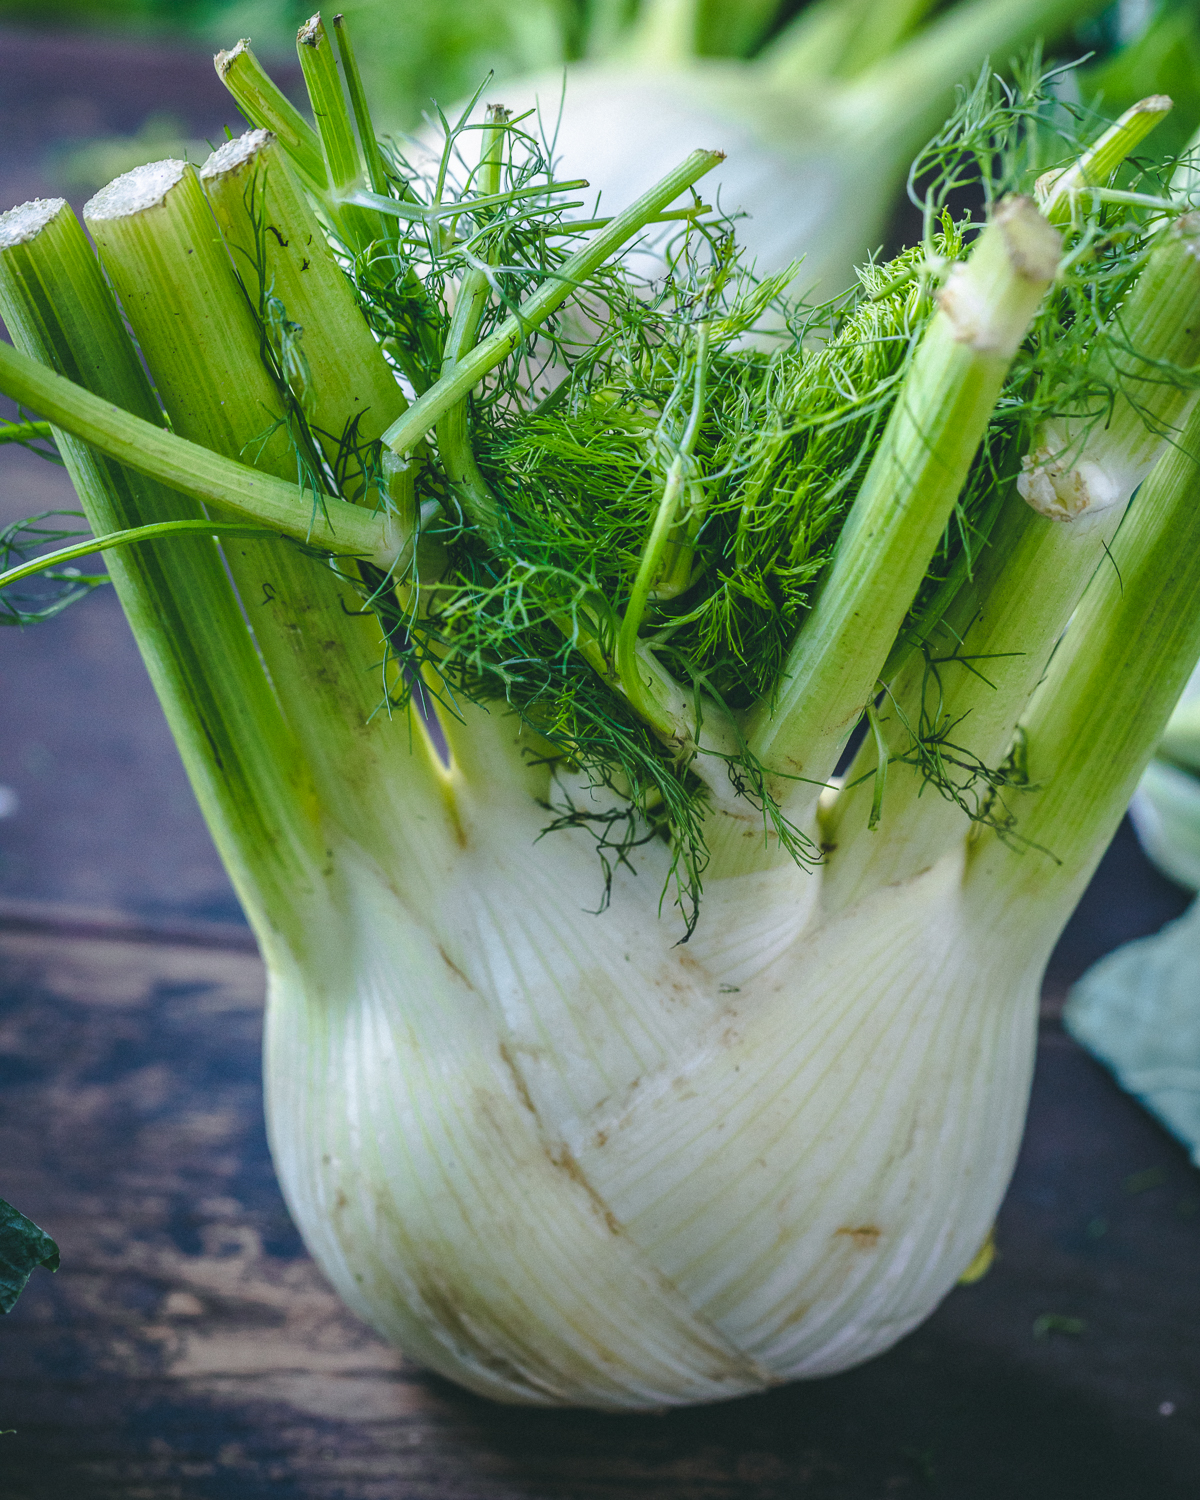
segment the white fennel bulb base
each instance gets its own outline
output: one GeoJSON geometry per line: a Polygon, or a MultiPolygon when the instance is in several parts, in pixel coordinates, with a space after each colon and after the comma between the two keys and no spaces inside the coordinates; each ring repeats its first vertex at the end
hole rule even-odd
{"type": "Polygon", "coordinates": [[[388,872],[350,845],[338,850],[301,954],[272,962],[266,1068],[272,1147],[289,1205],[319,1263],[352,1308],[417,1359],[482,1394],[512,1402],[637,1409],[716,1400],[851,1366],[887,1348],[930,1313],[970,1262],[989,1229],[1012,1169],[1023,1120],[1033,1053],[1037,984],[1049,941],[1022,943],[1023,963],[1000,960],[1012,937],[988,926],[960,848],[923,873],[826,920],[819,903],[821,875],[791,865],[708,881],[705,920],[686,946],[652,899],[666,850],[614,878],[610,911],[592,915],[598,885],[593,839],[577,830],[539,839],[545,808],[515,795],[501,813],[493,800],[436,859],[400,861],[388,872]]]}

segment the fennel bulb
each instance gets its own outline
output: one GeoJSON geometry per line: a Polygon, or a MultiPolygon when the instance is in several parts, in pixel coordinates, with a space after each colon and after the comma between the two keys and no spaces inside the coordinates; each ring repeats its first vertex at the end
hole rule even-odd
{"type": "MultiPolygon", "coordinates": [[[[796,286],[832,297],[854,282],[854,268],[879,249],[911,159],[952,107],[955,88],[990,57],[999,67],[1041,36],[1048,40],[1101,8],[1099,0],[982,0],[950,6],[928,22],[929,0],[828,0],[806,7],[770,37],[779,5],[699,4],[694,0],[643,0],[631,18],[615,25],[610,7],[593,7],[576,46],[560,39],[561,55],[510,77],[504,66],[482,95],[519,113],[534,109],[561,176],[587,179],[589,207],[598,193],[601,213],[634,199],[696,145],[719,144],[727,159],[704,183],[704,192],[729,215],[746,214],[738,226],[739,242],[764,276],[803,259],[796,286]]],[[[380,94],[410,67],[408,29],[387,24],[377,0],[358,0],[346,13],[373,35],[364,63],[380,94]]],[[[527,47],[534,57],[557,49],[541,29],[527,47]]],[[[408,87],[427,93],[425,79],[413,78],[408,87]]]]}
{"type": "Polygon", "coordinates": [[[1193,891],[1200,891],[1200,741],[1197,718],[1196,685],[1193,678],[1169,722],[1162,738],[1130,804],[1129,815],[1143,848],[1154,864],[1176,883],[1193,891]]]}
{"type": "MultiPolygon", "coordinates": [[[[194,167],[160,162],[111,183],[84,211],[99,256],[64,202],[25,204],[0,218],[0,306],[17,348],[0,345],[0,388],[50,424],[97,537],[54,556],[101,546],[268,968],[267,1108],[279,1178],[308,1246],[351,1306],[430,1367],[500,1400],[624,1410],[712,1400],[846,1367],[888,1346],[929,1312],[977,1256],[1009,1176],[1026,1106],[1040,971],[1200,650],[1200,544],[1194,392],[1162,376],[1200,357],[1200,226],[1123,164],[1153,108],[1122,119],[1085,151],[1073,141],[1034,201],[1036,93],[1011,103],[983,79],[942,134],[926,244],[873,268],[839,306],[807,310],[740,268],[728,225],[677,202],[720,158],[699,148],[612,220],[572,230],[535,144],[499,110],[451,135],[431,189],[376,143],[344,25],[336,25],[347,94],[318,19],[299,36],[318,135],[239,47],[221,65],[257,128],[194,167]],[[1018,493],[1022,458],[1045,447],[1070,490],[1070,463],[1153,468],[1138,494],[1052,520],[1018,493]],[[613,256],[663,221],[676,228],[672,282],[654,295],[613,256]],[[982,224],[942,212],[965,161],[975,161],[994,207],[982,224]],[[772,310],[784,315],[773,355],[745,340],[772,310]],[[831,777],[856,724],[869,730],[839,791],[831,777]]],[[[5,586],[55,564],[43,558],[3,574],[5,586]]]]}

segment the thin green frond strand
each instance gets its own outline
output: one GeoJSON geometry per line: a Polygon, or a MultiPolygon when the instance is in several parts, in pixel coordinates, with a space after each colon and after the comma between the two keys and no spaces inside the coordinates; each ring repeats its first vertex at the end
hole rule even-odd
{"type": "Polygon", "coordinates": [[[261,536],[278,534],[262,526],[201,520],[183,520],[153,523],[104,535],[41,555],[30,561],[0,573],[0,590],[93,553],[176,535],[201,533],[213,536],[261,536]]]}
{"type": "Polygon", "coordinates": [[[315,512],[305,503],[296,486],[163,430],[72,383],[7,345],[0,343],[0,390],[122,464],[197,500],[215,503],[271,526],[275,532],[326,550],[377,559],[386,567],[399,548],[389,543],[386,519],[324,494],[315,512]]]}

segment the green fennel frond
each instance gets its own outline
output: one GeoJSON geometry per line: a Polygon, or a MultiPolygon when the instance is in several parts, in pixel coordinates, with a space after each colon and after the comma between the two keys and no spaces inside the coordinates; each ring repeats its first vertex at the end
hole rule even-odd
{"type": "MultiPolygon", "coordinates": [[[[592,826],[607,870],[654,830],[672,843],[680,904],[694,914],[705,861],[705,783],[695,761],[646,723],[596,661],[611,660],[672,472],[682,493],[637,624],[637,639],[708,712],[731,722],[777,691],[788,650],[804,623],[950,267],[965,259],[985,220],[951,208],[969,192],[986,206],[1077,155],[1096,123],[1061,107],[1032,67],[1015,87],[983,74],[915,165],[909,186],[926,210],[926,240],[887,263],[864,266],[855,290],[821,307],[790,302],[784,292],[795,268],[761,283],[737,258],[734,223],[697,212],[667,230],[666,275],[641,276],[636,253],[607,264],[479,383],[468,400],[468,443],[498,521],[483,528],[468,513],[431,434],[410,459],[442,563],[436,575],[391,591],[376,576],[364,590],[386,621],[389,701],[402,704],[421,682],[448,714],[463,701],[503,705],[519,716],[563,767],[624,800],[602,811],[563,801],[551,826],[592,826]],[[701,360],[703,401],[689,428],[701,360]]],[[[445,126],[441,154],[413,162],[392,142],[384,155],[398,213],[393,236],[342,256],[365,311],[404,384],[418,397],[435,382],[462,277],[484,275],[488,292],[475,337],[481,340],[563,265],[577,238],[567,215],[581,205],[552,180],[546,149],[522,121],[504,121],[499,193],[484,193],[470,147],[481,129],[464,117],[445,126]]],[[[1151,372],[1121,340],[1119,307],[1143,265],[1163,210],[1100,198],[1077,207],[1065,269],[1017,356],[970,474],[883,676],[885,682],[914,651],[925,651],[930,673],[976,670],[949,646],[929,644],[984,551],[1039,423],[1066,408],[1101,423],[1121,380],[1125,395],[1148,378],[1185,379],[1183,372],[1151,372]],[[1098,344],[1120,350],[1106,365],[1094,358],[1098,344]]],[[[1002,796],[1021,785],[1011,769],[962,763],[937,712],[923,713],[890,751],[988,827],[1006,826],[1002,796]]],[[[781,813],[766,768],[741,743],[726,767],[731,784],[762,808],[764,829],[802,859],[820,857],[781,813]]],[[[1160,200],[1166,169],[1136,162],[1121,169],[1130,193],[1160,200]]]]}

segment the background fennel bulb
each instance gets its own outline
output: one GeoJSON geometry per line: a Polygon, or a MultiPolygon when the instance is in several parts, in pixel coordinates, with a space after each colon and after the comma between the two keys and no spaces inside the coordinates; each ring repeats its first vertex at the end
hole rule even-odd
{"type": "Polygon", "coordinates": [[[1200,644],[1194,394],[1160,374],[1197,361],[1200,227],[1123,159],[1166,105],[1135,111],[1090,148],[1053,138],[1036,92],[1010,105],[984,78],[928,154],[930,241],[865,276],[842,306],[808,311],[741,271],[726,225],[675,205],[717,162],[700,148],[612,221],[571,233],[535,147],[500,111],[446,140],[446,177],[429,187],[377,147],[342,26],[347,100],[325,28],[311,23],[299,47],[321,134],[308,128],[240,47],[221,66],[259,129],[219,149],[199,173],[181,161],[139,169],[98,194],[85,213],[101,263],[63,202],[25,204],[0,218],[1,389],[53,426],[271,974],[266,1065],[271,1139],[285,1193],[312,1251],[350,1304],[430,1366],[501,1400],[625,1409],[711,1399],[845,1367],[887,1346],[929,1311],[976,1255],[1008,1178],[1025,1108],[1040,969],[1115,824],[1200,644]],[[1020,497],[1021,459],[1044,449],[1058,466],[1149,473],[1133,507],[1115,487],[1075,521],[1048,520],[1020,497]],[[654,296],[611,257],[660,221],[677,225],[672,282],[654,296]],[[972,160],[993,204],[987,223],[954,222],[943,199],[972,160]],[[870,730],[839,793],[829,778],[863,716],[870,730]],[[773,355],[743,339],[773,309],[786,319],[773,355]],[[413,702],[418,681],[450,747],[444,761],[413,702]],[[154,375],[151,389],[110,286],[154,375]]]}
{"type": "MultiPolygon", "coordinates": [[[[1072,1035],[1111,1069],[1120,1083],[1190,1149],[1193,1161],[1200,1162],[1200,1033],[1196,1021],[1196,996],[1200,965],[1200,908],[1194,900],[1186,914],[1152,935],[1120,947],[1091,968],[1071,990],[1063,1018],[1072,1035]]],[[[1194,892],[1200,889],[1200,761],[1198,754],[1196,679],[1193,675],[1131,802],[1129,815],[1147,855],[1173,881],[1194,892]]]]}
{"type": "MultiPolygon", "coordinates": [[[[719,144],[728,158],[703,187],[727,214],[746,214],[738,239],[763,275],[803,258],[798,285],[832,297],[853,282],[853,268],[879,249],[913,155],[949,111],[957,86],[990,56],[999,68],[1039,37],[1049,42],[1103,7],[1099,0],[981,0],[938,7],[924,0],[820,0],[792,15],[774,1],[642,0],[634,6],[586,4],[572,26],[554,8],[500,7],[492,18],[492,35],[513,28],[494,55],[481,48],[477,68],[497,67],[497,77],[483,93],[518,112],[535,107],[562,176],[586,178],[605,212],[632,200],[699,143],[719,144]]],[[[426,21],[395,17],[392,6],[360,0],[346,12],[376,43],[363,58],[380,98],[410,99],[427,109],[428,81],[411,73],[414,42],[418,52],[426,21]]],[[[472,34],[452,13],[444,17],[443,47],[453,54],[472,34]]]]}

